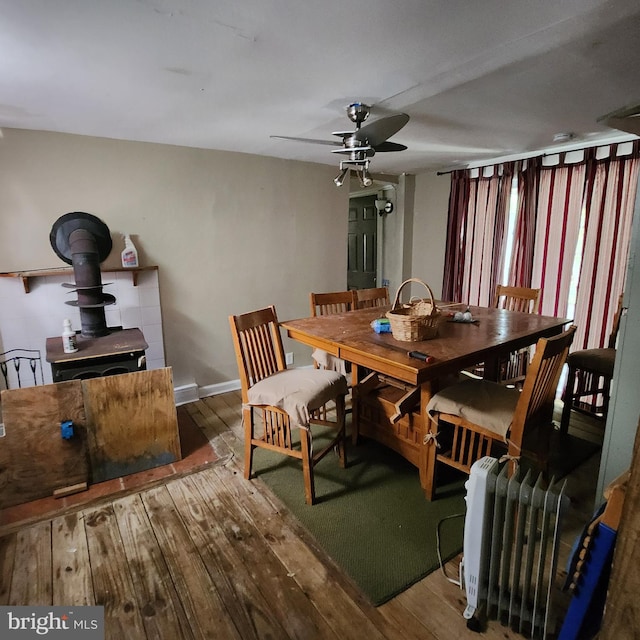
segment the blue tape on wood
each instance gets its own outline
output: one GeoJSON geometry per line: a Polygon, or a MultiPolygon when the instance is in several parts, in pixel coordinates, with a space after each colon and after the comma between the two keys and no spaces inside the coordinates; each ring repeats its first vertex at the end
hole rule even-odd
{"type": "Polygon", "coordinates": [[[73,426],[73,422],[69,420],[61,422],[61,437],[67,440],[73,437],[74,433],[73,426]]]}

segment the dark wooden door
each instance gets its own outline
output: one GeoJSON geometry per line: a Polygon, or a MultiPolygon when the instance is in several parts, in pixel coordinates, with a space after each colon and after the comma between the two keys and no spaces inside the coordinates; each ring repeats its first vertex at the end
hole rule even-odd
{"type": "Polygon", "coordinates": [[[371,195],[350,199],[349,207],[348,230],[348,276],[347,281],[348,289],[363,289],[376,287],[377,247],[377,215],[375,205],[376,195],[371,195]]]}

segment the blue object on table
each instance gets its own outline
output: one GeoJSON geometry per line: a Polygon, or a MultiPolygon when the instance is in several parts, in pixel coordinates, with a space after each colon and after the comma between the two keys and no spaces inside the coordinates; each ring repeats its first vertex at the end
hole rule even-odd
{"type": "Polygon", "coordinates": [[[371,325],[375,332],[379,334],[382,333],[391,333],[391,328],[390,321],[385,318],[379,318],[372,321],[371,325]]]}
{"type": "Polygon", "coordinates": [[[61,426],[61,437],[66,440],[71,439],[74,435],[73,425],[73,421],[68,420],[61,422],[60,428],[61,426]]]}

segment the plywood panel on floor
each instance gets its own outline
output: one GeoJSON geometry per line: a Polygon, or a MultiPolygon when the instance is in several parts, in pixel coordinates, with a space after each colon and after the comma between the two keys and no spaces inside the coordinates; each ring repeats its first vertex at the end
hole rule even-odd
{"type": "Polygon", "coordinates": [[[1,396],[3,420],[6,434],[1,441],[0,452],[0,508],[22,503],[52,495],[53,491],[88,481],[88,467],[85,412],[80,380],[60,383],[19,389],[3,390],[1,396]],[[73,420],[74,436],[65,440],[61,434],[61,421],[73,420]]]}
{"type": "Polygon", "coordinates": [[[171,368],[165,368],[83,380],[82,385],[87,416],[89,453],[93,483],[123,476],[173,462],[181,458],[181,454],[171,368]]]}

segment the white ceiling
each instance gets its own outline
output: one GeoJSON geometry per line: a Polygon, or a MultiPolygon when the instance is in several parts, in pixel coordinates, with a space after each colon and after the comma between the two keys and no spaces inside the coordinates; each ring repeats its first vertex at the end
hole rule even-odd
{"type": "Polygon", "coordinates": [[[99,0],[0,0],[0,127],[43,130],[234,151],[338,165],[339,160],[327,146],[273,139],[271,134],[331,140],[331,132],[353,128],[343,109],[351,101],[365,101],[375,106],[370,119],[400,110],[412,119],[392,140],[409,146],[405,152],[379,153],[372,159],[371,171],[394,173],[441,169],[552,148],[554,133],[572,132],[581,146],[618,136],[630,138],[598,124],[599,116],[640,101],[640,2],[634,0],[99,0]]]}

